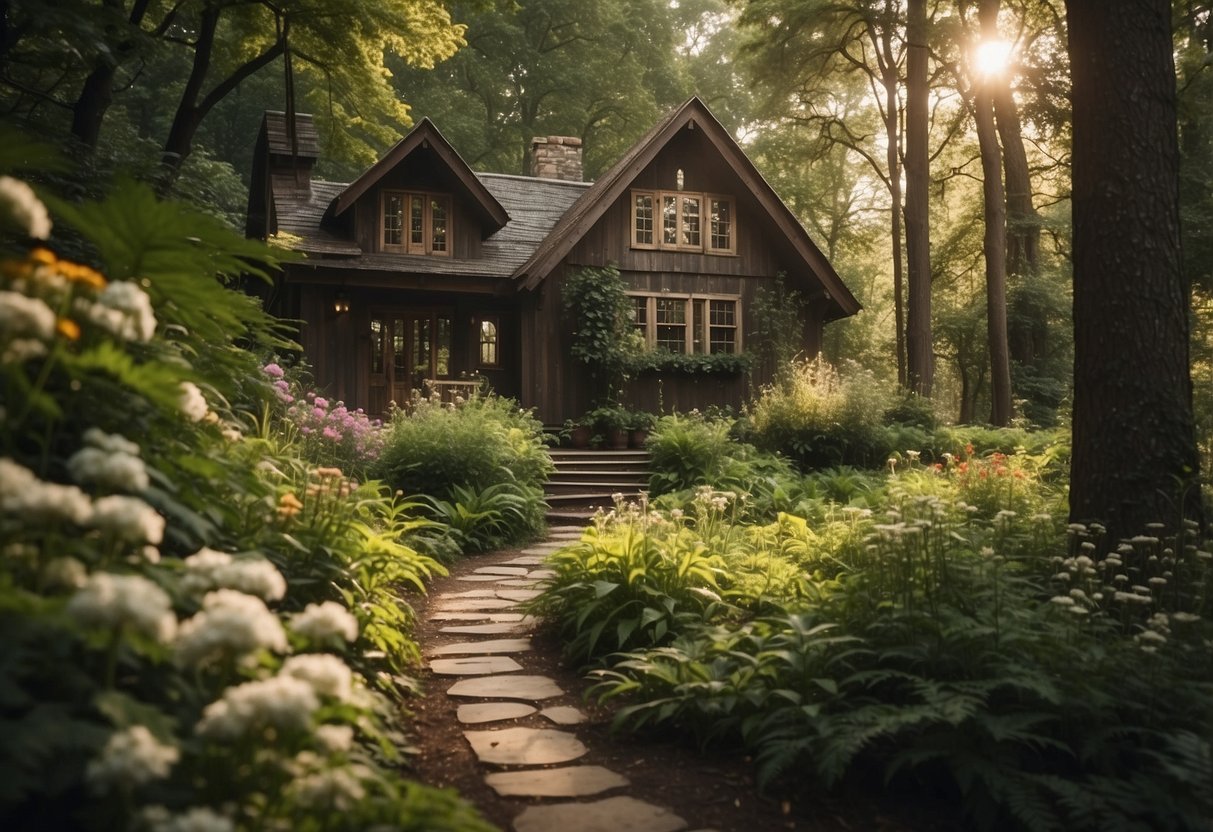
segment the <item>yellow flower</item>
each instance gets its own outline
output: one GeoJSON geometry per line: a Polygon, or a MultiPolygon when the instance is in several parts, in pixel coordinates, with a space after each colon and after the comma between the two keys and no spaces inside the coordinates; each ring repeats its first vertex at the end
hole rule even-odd
{"type": "Polygon", "coordinates": [[[303,507],[302,502],[297,498],[295,494],[289,492],[284,494],[280,497],[277,509],[277,513],[281,519],[289,519],[298,513],[303,507]]]}
{"type": "Polygon", "coordinates": [[[100,290],[105,288],[107,281],[99,272],[89,266],[61,260],[57,267],[62,275],[72,282],[79,283],[93,289],[100,290]]]}
{"type": "Polygon", "coordinates": [[[333,467],[322,467],[316,469],[315,474],[322,479],[327,478],[343,478],[343,473],[339,468],[333,467]]]}
{"type": "Polygon", "coordinates": [[[56,255],[50,250],[44,247],[39,246],[30,251],[29,259],[35,263],[42,265],[54,265],[57,261],[56,255]]]}
{"type": "Polygon", "coordinates": [[[56,331],[63,337],[70,341],[75,341],[79,339],[81,334],[81,330],[78,324],[73,320],[66,318],[59,318],[56,323],[56,331]]]}

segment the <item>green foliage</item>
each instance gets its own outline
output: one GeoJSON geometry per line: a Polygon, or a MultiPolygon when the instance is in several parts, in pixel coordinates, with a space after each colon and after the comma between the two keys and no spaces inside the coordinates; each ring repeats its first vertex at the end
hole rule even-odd
{"type": "Polygon", "coordinates": [[[431,516],[446,526],[446,532],[462,552],[480,552],[492,550],[530,537],[543,527],[545,507],[542,488],[506,480],[481,489],[471,486],[454,486],[449,500],[423,495],[419,500],[428,507],[431,516]]]}
{"type": "Polygon", "coordinates": [[[706,419],[696,414],[688,415],[674,415],[658,418],[654,432],[650,435],[647,446],[651,459],[650,492],[657,495],[707,484],[717,479],[733,449],[729,433],[730,426],[726,421],[706,419]]]}
{"type": "Polygon", "coordinates": [[[612,266],[604,268],[583,268],[567,276],[561,287],[564,309],[573,327],[570,356],[588,366],[592,377],[596,402],[608,402],[613,393],[628,376],[634,354],[640,351],[641,345],[631,322],[634,309],[618,270],[612,266]]]}
{"type": "Polygon", "coordinates": [[[73,224],[94,245],[96,269],[39,249],[0,264],[0,353],[4,418],[0,423],[0,636],[7,647],[0,671],[0,817],[12,828],[115,829],[160,824],[237,828],[361,829],[385,822],[404,829],[487,830],[488,826],[454,796],[402,779],[400,700],[410,689],[418,655],[405,588],[419,589],[440,567],[407,543],[431,524],[372,484],[357,485],[333,469],[313,469],[265,416],[271,394],[253,350],[282,347],[277,325],[244,295],[224,285],[237,273],[258,274],[272,268],[275,256],[183,206],[157,201],[140,186],[124,186],[100,203],[58,204],[57,231],[73,224]]]}
{"type": "Polygon", "coordinates": [[[881,430],[881,417],[887,408],[888,394],[870,372],[851,365],[843,374],[821,359],[786,366],[773,384],[765,387],[751,409],[755,443],[760,447],[778,452],[797,463],[804,470],[842,464],[878,466],[887,454],[881,430]]]}
{"type": "Polygon", "coordinates": [[[455,486],[484,487],[493,483],[509,481],[540,488],[552,470],[540,423],[511,400],[488,394],[474,396],[457,405],[422,399],[413,400],[408,409],[397,410],[391,418],[387,443],[373,472],[394,488],[409,494],[425,494],[443,499],[453,496],[455,486]]]}
{"type": "Polygon", "coordinates": [[[741,374],[751,369],[754,363],[754,356],[749,353],[676,353],[665,350],[645,350],[632,355],[627,362],[629,373],[636,374],[645,372],[714,375],[741,374]]]}

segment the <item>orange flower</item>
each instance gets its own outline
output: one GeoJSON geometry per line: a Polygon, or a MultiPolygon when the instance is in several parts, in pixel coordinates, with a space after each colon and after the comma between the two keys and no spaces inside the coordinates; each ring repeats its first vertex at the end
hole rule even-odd
{"type": "Polygon", "coordinates": [[[94,269],[86,265],[61,260],[59,264],[59,270],[69,281],[81,284],[97,290],[104,289],[107,284],[106,279],[94,269]]]}
{"type": "Polygon", "coordinates": [[[58,260],[55,254],[50,250],[44,247],[36,247],[29,253],[29,259],[35,263],[42,265],[54,265],[58,260]]]}
{"type": "Polygon", "coordinates": [[[287,492],[280,497],[277,509],[277,513],[281,519],[289,519],[298,513],[303,507],[302,503],[292,492],[287,492]]]}
{"type": "Polygon", "coordinates": [[[78,324],[73,320],[66,318],[59,318],[56,323],[56,331],[63,337],[70,341],[75,341],[79,339],[81,334],[81,330],[78,324]]]}

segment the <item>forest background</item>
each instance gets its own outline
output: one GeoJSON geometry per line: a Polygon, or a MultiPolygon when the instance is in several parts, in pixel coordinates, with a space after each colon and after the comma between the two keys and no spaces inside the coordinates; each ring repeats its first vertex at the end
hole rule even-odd
{"type": "MultiPolygon", "coordinates": [[[[865,306],[863,314],[827,328],[824,356],[834,363],[850,361],[926,397],[948,421],[1052,425],[1068,420],[1072,401],[1071,88],[1065,9],[1059,0],[609,0],[587,3],[558,0],[350,0],[74,0],[52,3],[9,0],[0,6],[0,107],[6,118],[84,162],[67,185],[86,192],[113,172],[135,173],[243,228],[254,137],[267,108],[314,112],[324,147],[319,176],[350,181],[422,116],[430,117],[476,170],[524,174],[531,137],[559,133],[584,139],[587,179],[603,171],[661,115],[693,93],[699,95],[736,136],[865,306]]],[[[1184,283],[1191,289],[1195,419],[1206,469],[1213,426],[1213,198],[1213,100],[1209,64],[1213,32],[1209,2],[1182,0],[1171,5],[1178,102],[1184,283]]]]}

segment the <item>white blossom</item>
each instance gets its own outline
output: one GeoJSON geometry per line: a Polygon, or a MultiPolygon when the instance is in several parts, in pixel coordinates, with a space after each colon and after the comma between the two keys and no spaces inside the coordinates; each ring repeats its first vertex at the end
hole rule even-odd
{"type": "Polygon", "coordinates": [[[126,542],[158,544],[162,541],[165,527],[165,519],[146,503],[136,498],[116,495],[110,495],[97,500],[93,505],[92,527],[126,542]]]}
{"type": "Polygon", "coordinates": [[[235,832],[235,825],[230,819],[206,807],[193,807],[178,815],[169,815],[166,810],[162,816],[156,818],[151,826],[154,832],[235,832]]]}
{"type": "Polygon", "coordinates": [[[289,657],[284,663],[281,670],[282,675],[300,679],[309,683],[319,695],[326,696],[342,701],[349,700],[352,689],[352,671],[339,657],[329,654],[306,654],[289,657]]]}
{"type": "Polygon", "coordinates": [[[26,336],[46,341],[51,339],[55,333],[56,316],[53,310],[43,300],[12,291],[0,291],[0,336],[7,338],[26,336]]]}
{"type": "Polygon", "coordinates": [[[0,355],[0,363],[11,365],[16,365],[46,355],[48,351],[46,344],[42,341],[33,338],[19,337],[13,339],[6,344],[3,351],[0,355]]]}
{"type": "Polygon", "coordinates": [[[253,729],[271,726],[279,729],[302,730],[308,727],[312,715],[319,706],[319,700],[312,686],[301,679],[281,675],[268,679],[249,682],[226,689],[221,699],[206,706],[196,729],[200,735],[223,739],[237,739],[253,729]]]}
{"type": "Polygon", "coordinates": [[[309,604],[303,611],[292,616],[290,624],[292,631],[314,642],[321,642],[337,638],[352,642],[358,637],[359,627],[357,619],[340,604],[332,601],[326,601],[319,604],[309,604]]]}
{"type": "Polygon", "coordinates": [[[166,642],[172,639],[177,623],[168,595],[157,585],[146,578],[135,575],[123,575],[101,572],[90,576],[84,585],[69,602],[66,609],[68,614],[84,626],[99,629],[114,629],[128,627],[160,642],[166,642]]]}
{"type": "Polygon", "coordinates": [[[209,409],[206,399],[198,387],[191,382],[184,381],[179,384],[178,406],[182,414],[192,422],[199,422],[205,418],[209,409]]]}
{"type": "Polygon", "coordinates": [[[19,516],[26,520],[39,521],[69,522],[78,525],[86,525],[93,515],[93,505],[88,496],[76,486],[43,482],[30,470],[10,459],[4,457],[0,462],[0,511],[19,516]]]}
{"type": "Polygon", "coordinates": [[[77,310],[84,313],[92,322],[112,335],[123,340],[143,342],[149,341],[154,334],[157,322],[149,296],[135,283],[127,281],[118,281],[108,284],[91,305],[82,299],[77,300],[77,310]]]}
{"type": "Polygon", "coordinates": [[[185,559],[186,575],[183,581],[184,588],[189,592],[197,594],[218,588],[234,589],[251,595],[255,595],[267,601],[281,599],[286,593],[286,581],[274,565],[262,558],[234,558],[229,554],[204,547],[194,554],[185,559]]]}
{"type": "Polygon", "coordinates": [[[290,787],[297,802],[305,807],[344,810],[366,797],[366,791],[356,772],[365,771],[363,766],[341,766],[312,773],[295,779],[290,787]]]}
{"type": "Polygon", "coordinates": [[[139,457],[125,453],[114,453],[94,447],[83,447],[68,460],[68,469],[73,479],[79,483],[89,483],[116,490],[139,492],[145,490],[149,484],[149,477],[144,463],[139,457]]]}
{"type": "Polygon", "coordinates": [[[318,726],[314,731],[317,742],[323,750],[330,754],[344,753],[349,751],[352,746],[354,734],[353,727],[348,725],[335,725],[328,724],[318,726]]]}
{"type": "Polygon", "coordinates": [[[51,233],[52,223],[46,208],[30,186],[26,183],[8,176],[0,176],[0,210],[8,216],[28,236],[35,239],[46,239],[51,233]]]}
{"type": "Polygon", "coordinates": [[[285,632],[277,615],[270,611],[261,599],[232,589],[220,589],[205,596],[202,610],[182,623],[176,645],[177,656],[185,665],[193,665],[227,656],[240,656],[261,648],[284,653],[288,648],[285,632]]]}
{"type": "Polygon", "coordinates": [[[88,575],[86,566],[78,559],[71,557],[57,557],[49,561],[42,570],[43,579],[51,586],[79,589],[87,582],[88,575]]]}
{"type": "Polygon", "coordinates": [[[161,779],[167,776],[172,766],[178,761],[181,752],[174,746],[161,744],[144,725],[135,725],[111,735],[99,756],[88,764],[86,771],[86,779],[95,790],[104,792],[115,786],[130,788],[157,779],[161,779]]]}

